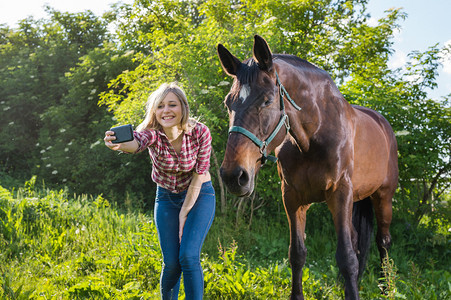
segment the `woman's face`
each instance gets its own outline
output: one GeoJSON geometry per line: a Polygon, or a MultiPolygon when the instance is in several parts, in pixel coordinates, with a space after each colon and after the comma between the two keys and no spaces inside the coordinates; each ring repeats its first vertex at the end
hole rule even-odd
{"type": "Polygon", "coordinates": [[[170,91],[157,107],[156,112],[156,118],[159,124],[165,129],[169,129],[174,127],[178,127],[181,125],[182,115],[182,110],[181,103],[177,96],[170,91]]]}

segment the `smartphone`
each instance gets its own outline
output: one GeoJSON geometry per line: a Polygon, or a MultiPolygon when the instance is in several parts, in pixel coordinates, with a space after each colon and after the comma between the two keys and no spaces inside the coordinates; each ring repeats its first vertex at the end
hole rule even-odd
{"type": "Polygon", "coordinates": [[[116,127],[111,128],[110,130],[114,132],[114,136],[116,137],[116,140],[110,141],[115,144],[131,141],[134,139],[133,130],[133,126],[130,124],[126,124],[128,125],[124,125],[116,127]]]}

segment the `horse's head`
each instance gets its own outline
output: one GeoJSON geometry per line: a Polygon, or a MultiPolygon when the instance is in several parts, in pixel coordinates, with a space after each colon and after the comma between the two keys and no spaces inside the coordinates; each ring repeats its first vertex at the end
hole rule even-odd
{"type": "Polygon", "coordinates": [[[231,193],[240,196],[249,195],[253,192],[255,177],[264,161],[268,158],[267,154],[274,150],[283,140],[287,131],[283,125],[289,126],[279,93],[279,87],[277,83],[277,77],[271,51],[263,38],[255,36],[253,51],[253,57],[242,62],[234,56],[222,45],[218,44],[218,55],[225,72],[235,78],[232,87],[225,99],[225,104],[228,110],[230,122],[230,130],[224,160],[221,167],[221,176],[225,184],[231,193]]]}

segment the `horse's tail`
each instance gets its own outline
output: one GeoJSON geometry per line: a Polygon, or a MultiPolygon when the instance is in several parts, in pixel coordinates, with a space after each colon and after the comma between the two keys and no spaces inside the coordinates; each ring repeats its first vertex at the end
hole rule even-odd
{"type": "Polygon", "coordinates": [[[354,203],[353,208],[352,222],[354,227],[357,232],[358,236],[358,255],[357,253],[359,264],[359,278],[361,277],[365,268],[366,262],[368,257],[373,231],[373,220],[374,216],[372,204],[370,198],[366,198],[362,200],[354,203]]]}

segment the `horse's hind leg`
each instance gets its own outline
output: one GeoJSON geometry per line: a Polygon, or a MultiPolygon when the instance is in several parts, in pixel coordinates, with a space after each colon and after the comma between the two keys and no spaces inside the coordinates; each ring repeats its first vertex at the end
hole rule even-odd
{"type": "Polygon", "coordinates": [[[284,203],[289,223],[290,231],[290,237],[289,258],[292,271],[292,283],[291,300],[303,300],[302,277],[302,270],[306,260],[307,250],[304,243],[305,235],[306,212],[310,205],[299,205],[296,195],[289,195],[289,192],[284,192],[284,203]]]}
{"type": "MultiPolygon", "coordinates": [[[[382,187],[374,193],[371,197],[372,202],[376,217],[377,224],[377,228],[376,241],[378,249],[380,255],[381,267],[380,274],[381,282],[382,286],[385,286],[385,279],[386,275],[382,267],[387,256],[391,245],[391,237],[389,229],[392,219],[392,198],[396,188],[382,187]]],[[[386,292],[384,287],[382,291],[383,295],[386,292]]]]}
{"type": "Polygon", "coordinates": [[[385,257],[386,257],[391,245],[391,237],[389,229],[392,219],[392,197],[394,193],[393,189],[382,187],[374,193],[371,197],[376,217],[377,224],[377,228],[376,241],[380,256],[381,262],[382,264],[385,257]]]}

